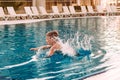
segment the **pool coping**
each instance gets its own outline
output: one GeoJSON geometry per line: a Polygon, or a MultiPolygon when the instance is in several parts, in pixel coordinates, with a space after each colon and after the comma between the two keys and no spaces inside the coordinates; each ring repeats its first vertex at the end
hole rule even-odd
{"type": "MultiPolygon", "coordinates": [[[[6,25],[19,24],[28,23],[32,23],[44,21],[50,20],[54,20],[58,19],[56,20],[65,19],[70,19],[83,18],[98,18],[96,17],[100,18],[109,17],[114,17],[112,16],[86,16],[84,17],[74,17],[60,18],[56,18],[42,19],[34,19],[20,20],[13,20],[9,21],[11,20],[7,21],[0,21],[0,25],[6,25]]],[[[120,17],[118,16],[113,16],[116,17],[120,17]]]]}

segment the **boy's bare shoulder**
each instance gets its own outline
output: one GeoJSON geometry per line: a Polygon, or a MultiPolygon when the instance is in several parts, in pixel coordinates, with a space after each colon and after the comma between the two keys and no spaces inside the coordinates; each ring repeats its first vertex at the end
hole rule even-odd
{"type": "Polygon", "coordinates": [[[54,48],[56,48],[60,49],[61,47],[60,43],[56,43],[55,45],[54,43],[54,48]]]}

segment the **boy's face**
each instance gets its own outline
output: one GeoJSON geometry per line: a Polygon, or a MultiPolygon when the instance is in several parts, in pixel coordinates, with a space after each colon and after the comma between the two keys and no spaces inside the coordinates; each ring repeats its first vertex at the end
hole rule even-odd
{"type": "Polygon", "coordinates": [[[54,42],[55,41],[51,38],[53,37],[47,36],[46,37],[46,42],[48,45],[52,45],[54,42]]]}

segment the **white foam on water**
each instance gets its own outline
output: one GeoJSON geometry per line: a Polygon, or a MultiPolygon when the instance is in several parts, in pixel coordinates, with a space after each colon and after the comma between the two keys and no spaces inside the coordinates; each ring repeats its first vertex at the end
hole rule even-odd
{"type": "Polygon", "coordinates": [[[42,52],[41,49],[40,47],[34,56],[32,56],[32,60],[35,61],[37,61],[41,52],[42,52]]]}
{"type": "Polygon", "coordinates": [[[28,80],[47,80],[55,77],[56,76],[51,76],[49,77],[39,78],[27,79],[28,80]]]}
{"type": "Polygon", "coordinates": [[[27,64],[35,60],[32,59],[30,60],[22,63],[11,65],[5,66],[2,68],[0,68],[0,70],[3,70],[12,68],[22,66],[27,64]]]}
{"type": "Polygon", "coordinates": [[[40,51],[39,49],[36,54],[37,55],[34,55],[31,57],[32,59],[28,61],[22,63],[11,65],[5,66],[1,68],[0,69],[1,70],[3,70],[12,68],[22,66],[30,63],[34,61],[37,61],[38,60],[39,54],[37,54],[41,52],[40,51]]]}

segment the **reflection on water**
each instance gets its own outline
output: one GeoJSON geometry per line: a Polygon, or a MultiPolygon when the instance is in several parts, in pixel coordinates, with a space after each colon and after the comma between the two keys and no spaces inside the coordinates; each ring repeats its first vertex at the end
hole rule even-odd
{"type": "MultiPolygon", "coordinates": [[[[120,28],[119,23],[120,25],[120,20],[119,18],[115,18],[111,17],[109,18],[105,18],[104,20],[104,24],[102,24],[100,25],[98,33],[100,34],[97,34],[98,38],[98,40],[102,48],[106,50],[107,54],[105,56],[102,60],[108,60],[103,64],[100,65],[103,66],[107,65],[111,67],[108,67],[109,71],[108,71],[102,75],[100,75],[96,76],[101,80],[107,80],[105,79],[115,80],[119,80],[120,76],[118,75],[120,72],[119,65],[120,67],[120,57],[119,59],[120,53],[120,46],[119,48],[120,44],[120,28]]],[[[86,80],[91,80],[97,77],[94,77],[92,79],[88,79],[86,80]]]]}
{"type": "Polygon", "coordinates": [[[101,18],[91,18],[71,19],[61,20],[47,21],[29,24],[23,24],[0,26],[0,49],[0,71],[1,75],[0,76],[8,76],[15,79],[22,80],[30,79],[31,80],[36,79],[63,80],[72,80],[70,79],[76,80],[81,79],[94,74],[105,71],[109,69],[117,67],[114,65],[119,65],[119,61],[120,61],[118,57],[120,50],[120,35],[119,22],[120,22],[119,18],[115,17],[103,17],[101,18]],[[90,50],[91,54],[90,53],[89,60],[86,56],[82,57],[76,57],[74,58],[66,56],[68,55],[56,54],[50,58],[40,58],[36,61],[31,58],[35,55],[35,52],[28,50],[32,47],[36,47],[41,46],[45,44],[45,33],[52,30],[57,30],[60,34],[60,38],[65,42],[69,40],[69,44],[74,45],[75,48],[79,46],[85,50],[90,50]],[[115,63],[110,63],[113,62],[115,63]]]}

